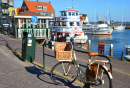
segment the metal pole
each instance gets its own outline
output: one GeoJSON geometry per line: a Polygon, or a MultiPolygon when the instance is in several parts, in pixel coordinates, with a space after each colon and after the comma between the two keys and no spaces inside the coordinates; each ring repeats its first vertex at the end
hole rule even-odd
{"type": "Polygon", "coordinates": [[[45,56],[44,47],[44,43],[43,45],[43,69],[45,69],[45,56]]]}
{"type": "Polygon", "coordinates": [[[114,57],[113,56],[113,44],[111,44],[110,47],[110,56],[114,57]]]}

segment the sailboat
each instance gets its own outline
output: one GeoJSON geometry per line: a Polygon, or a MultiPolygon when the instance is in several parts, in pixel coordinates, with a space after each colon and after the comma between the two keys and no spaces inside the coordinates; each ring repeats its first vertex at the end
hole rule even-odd
{"type": "Polygon", "coordinates": [[[123,12],[124,6],[124,2],[123,0],[123,4],[122,13],[122,25],[116,26],[114,26],[114,30],[125,30],[125,26],[123,26],[123,12]]]}

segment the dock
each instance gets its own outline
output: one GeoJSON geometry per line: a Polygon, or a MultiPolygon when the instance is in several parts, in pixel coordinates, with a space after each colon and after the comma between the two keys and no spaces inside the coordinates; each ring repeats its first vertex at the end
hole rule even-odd
{"type": "MultiPolygon", "coordinates": [[[[16,39],[10,36],[0,34],[0,68],[1,66],[0,73],[0,88],[82,88],[83,84],[79,82],[75,82],[72,84],[68,86],[63,86],[55,85],[51,79],[50,78],[50,72],[52,67],[58,62],[55,58],[47,56],[45,58],[45,71],[43,68],[43,50],[42,45],[36,44],[35,57],[35,62],[33,63],[27,63],[21,60],[22,48],[22,39],[16,39]]],[[[122,61],[114,57],[108,57],[111,59],[113,67],[112,71],[113,79],[113,88],[130,88],[130,62],[126,61],[122,61]]],[[[86,61],[87,62],[89,57],[87,54],[76,52],[76,55],[80,64],[86,65],[86,61]]],[[[49,54],[54,55],[54,51],[51,49],[46,47],[44,52],[49,54]]]]}

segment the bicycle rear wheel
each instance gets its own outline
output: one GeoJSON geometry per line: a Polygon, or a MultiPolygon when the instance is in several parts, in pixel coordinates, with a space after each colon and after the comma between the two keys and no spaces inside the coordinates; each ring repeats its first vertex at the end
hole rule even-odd
{"type": "Polygon", "coordinates": [[[102,66],[100,64],[100,68],[99,69],[97,79],[98,77],[97,81],[97,85],[93,85],[93,88],[112,88],[112,77],[110,77],[111,75],[112,74],[107,71],[109,70],[107,70],[102,66]]]}
{"type": "Polygon", "coordinates": [[[70,84],[74,82],[77,78],[77,74],[76,69],[73,63],[71,62],[60,62],[58,63],[52,68],[51,73],[51,78],[54,83],[60,85],[65,85],[65,86],[70,84]]]}

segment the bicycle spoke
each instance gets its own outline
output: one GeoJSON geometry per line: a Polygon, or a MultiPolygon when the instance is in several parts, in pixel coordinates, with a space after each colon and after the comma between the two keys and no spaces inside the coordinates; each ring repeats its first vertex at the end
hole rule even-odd
{"type": "Polygon", "coordinates": [[[63,85],[67,85],[73,83],[71,82],[75,81],[76,77],[77,79],[77,74],[75,68],[75,67],[72,63],[68,62],[61,62],[57,64],[52,68],[51,75],[52,80],[57,84],[63,85]]]}

